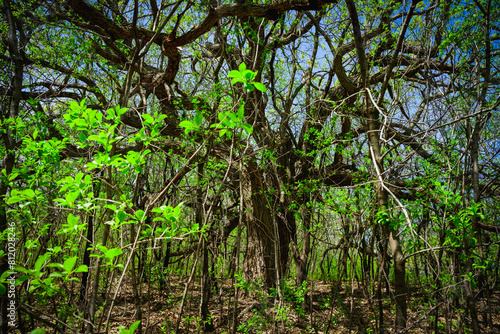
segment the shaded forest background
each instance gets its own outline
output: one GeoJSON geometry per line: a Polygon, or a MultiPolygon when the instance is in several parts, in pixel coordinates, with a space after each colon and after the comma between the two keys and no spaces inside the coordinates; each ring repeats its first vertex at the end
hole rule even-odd
{"type": "Polygon", "coordinates": [[[3,247],[0,253],[1,333],[28,333],[41,327],[51,333],[169,333],[173,332],[310,333],[360,332],[365,333],[500,333],[499,266],[500,143],[498,138],[500,94],[500,4],[495,0],[434,0],[392,1],[280,0],[256,2],[106,0],[26,1],[3,0],[0,30],[1,101],[0,226],[3,247]],[[8,306],[16,302],[16,326],[8,325],[8,306]]]}

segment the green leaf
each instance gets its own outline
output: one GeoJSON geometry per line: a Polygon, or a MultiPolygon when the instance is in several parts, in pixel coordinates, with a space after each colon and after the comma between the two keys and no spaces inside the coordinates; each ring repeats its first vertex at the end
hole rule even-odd
{"type": "Polygon", "coordinates": [[[48,253],[45,254],[39,257],[35,263],[34,267],[36,271],[40,271],[43,264],[50,256],[50,254],[48,253]]]}
{"type": "Polygon", "coordinates": [[[144,124],[149,125],[154,123],[154,120],[152,116],[148,114],[144,114],[140,115],[142,116],[144,124]]]}
{"type": "Polygon", "coordinates": [[[22,192],[23,196],[24,195],[31,200],[32,199],[35,197],[35,192],[31,189],[27,189],[23,191],[22,192]]]}
{"type": "Polygon", "coordinates": [[[142,221],[144,216],[144,211],[142,210],[137,210],[135,213],[135,214],[139,221],[142,221]]]}
{"type": "Polygon", "coordinates": [[[6,202],[8,204],[14,204],[20,202],[24,200],[26,200],[26,198],[25,197],[17,196],[11,196],[11,198],[10,196],[6,202]]]}
{"type": "Polygon", "coordinates": [[[56,272],[52,272],[49,276],[50,277],[55,277],[60,278],[64,277],[62,273],[57,271],[56,272]]]}
{"type": "Polygon", "coordinates": [[[63,266],[65,271],[70,272],[71,272],[74,267],[75,264],[77,259],[77,256],[75,256],[70,258],[69,258],[64,261],[63,266]]]}
{"type": "Polygon", "coordinates": [[[115,212],[117,211],[117,209],[116,205],[112,204],[108,204],[104,206],[104,207],[109,209],[115,212]]]}
{"type": "Polygon", "coordinates": [[[228,75],[228,77],[233,78],[242,78],[242,74],[239,71],[235,70],[231,70],[228,75]]]}
{"type": "Polygon", "coordinates": [[[83,178],[84,174],[80,172],[76,174],[74,178],[74,179],[75,182],[73,183],[77,184],[81,183],[81,181],[83,178]]]}
{"type": "Polygon", "coordinates": [[[127,216],[127,215],[123,210],[122,212],[121,210],[116,213],[116,217],[118,218],[119,222],[122,222],[126,220],[127,216]]]}
{"type": "Polygon", "coordinates": [[[17,271],[28,274],[32,272],[32,270],[29,270],[24,268],[20,266],[16,266],[15,269],[17,271]]]}
{"type": "Polygon", "coordinates": [[[8,204],[12,204],[25,200],[32,200],[35,196],[35,192],[31,189],[27,189],[20,191],[14,189],[11,194],[11,196],[7,201],[8,204]]]}
{"type": "Polygon", "coordinates": [[[242,124],[241,125],[241,126],[248,134],[252,134],[253,132],[253,128],[250,124],[246,123],[242,124]]]}
{"type": "Polygon", "coordinates": [[[107,250],[105,254],[105,257],[110,260],[113,260],[114,258],[115,257],[122,254],[124,252],[119,248],[113,248],[108,250],[107,250]]]}
{"type": "Polygon", "coordinates": [[[68,228],[68,229],[72,229],[76,230],[78,225],[79,219],[79,217],[75,216],[74,215],[70,213],[67,217],[67,221],[68,225],[62,225],[68,228]]]}
{"type": "Polygon", "coordinates": [[[176,206],[173,210],[173,216],[177,218],[179,218],[181,213],[182,205],[183,207],[184,202],[182,202],[176,206]]]}
{"type": "MultiPolygon", "coordinates": [[[[9,181],[13,181],[15,179],[19,176],[19,173],[15,172],[13,172],[9,175],[8,179],[9,181]]],[[[2,170],[5,171],[5,170],[6,169],[2,170]]]]}
{"type": "Polygon", "coordinates": [[[245,63],[243,61],[239,66],[239,72],[244,72],[247,68],[245,63]]]}
{"type": "Polygon", "coordinates": [[[243,119],[244,115],[244,104],[243,104],[239,107],[238,111],[237,116],[240,120],[243,119]]]}
{"type": "Polygon", "coordinates": [[[253,72],[249,70],[248,70],[244,72],[244,78],[248,81],[250,81],[256,76],[257,72],[253,72]]]}
{"type": "Polygon", "coordinates": [[[34,99],[33,97],[29,97],[27,100],[27,101],[30,105],[34,107],[38,104],[39,100],[40,99],[34,99]]]}
{"type": "Polygon", "coordinates": [[[240,82],[245,83],[246,81],[244,79],[240,78],[234,78],[233,80],[232,78],[231,84],[234,85],[236,83],[240,82]]]}
{"type": "Polygon", "coordinates": [[[50,263],[46,265],[48,266],[47,267],[57,268],[63,270],[64,270],[64,266],[62,264],[58,263],[50,263]]]}
{"type": "Polygon", "coordinates": [[[239,119],[234,112],[230,112],[227,116],[230,118],[228,119],[232,119],[231,120],[236,122],[240,120],[239,119]]]}
{"type": "Polygon", "coordinates": [[[30,334],[45,334],[45,329],[42,329],[41,328],[33,330],[30,334]]]}
{"type": "Polygon", "coordinates": [[[115,108],[117,115],[120,116],[127,112],[128,110],[128,108],[124,107],[125,108],[121,108],[117,105],[115,108]]]}
{"type": "MultiPolygon", "coordinates": [[[[75,101],[70,101],[69,104],[70,109],[73,111],[78,113],[80,110],[80,105],[75,101]]],[[[82,99],[81,103],[84,107],[85,104],[84,99],[83,101],[82,99]]]]}
{"type": "Polygon", "coordinates": [[[79,197],[80,193],[79,191],[76,191],[72,192],[68,192],[65,197],[66,201],[70,204],[74,204],[75,200],[79,197]]]}
{"type": "Polygon", "coordinates": [[[81,128],[87,128],[88,126],[88,124],[86,120],[78,118],[74,120],[74,124],[75,124],[81,128]]]}
{"type": "Polygon", "coordinates": [[[97,112],[95,116],[96,116],[97,120],[100,122],[102,122],[103,114],[101,112],[97,112]]]}
{"type": "Polygon", "coordinates": [[[0,277],[0,282],[4,282],[8,276],[12,275],[15,272],[11,270],[8,270],[4,272],[0,277]]]}
{"type": "Polygon", "coordinates": [[[184,131],[186,134],[193,130],[197,129],[198,127],[190,121],[186,120],[182,121],[179,124],[180,127],[184,127],[185,129],[184,131]]]}
{"type": "Polygon", "coordinates": [[[15,281],[15,285],[17,286],[27,280],[30,279],[30,276],[26,275],[22,275],[24,276],[18,277],[15,281]]]}
{"type": "Polygon", "coordinates": [[[218,114],[219,121],[223,122],[225,119],[227,115],[227,114],[222,112],[218,114]]]}
{"type": "Polygon", "coordinates": [[[194,118],[194,121],[197,126],[200,126],[202,124],[203,120],[203,116],[201,112],[197,112],[194,118]]]}
{"type": "Polygon", "coordinates": [[[267,90],[266,86],[259,82],[253,82],[252,84],[254,85],[256,89],[262,92],[266,92],[267,90]]]}
{"type": "Polygon", "coordinates": [[[141,321],[139,320],[135,322],[130,326],[129,330],[131,334],[135,333],[134,332],[138,327],[141,321]]]}
{"type": "Polygon", "coordinates": [[[100,136],[96,135],[91,135],[86,138],[90,141],[95,141],[100,142],[101,138],[100,136]]]}
{"type": "Polygon", "coordinates": [[[47,295],[50,297],[53,297],[58,291],[58,289],[49,288],[47,291],[47,295]]]}
{"type": "Polygon", "coordinates": [[[82,272],[88,272],[88,266],[86,265],[81,265],[75,270],[74,271],[75,273],[82,272]]]}
{"type": "Polygon", "coordinates": [[[108,116],[107,115],[106,119],[110,120],[115,118],[116,117],[115,110],[110,108],[110,109],[107,110],[108,116]]]}
{"type": "Polygon", "coordinates": [[[255,89],[253,85],[249,83],[246,83],[245,86],[245,90],[249,91],[253,91],[255,89]]]}

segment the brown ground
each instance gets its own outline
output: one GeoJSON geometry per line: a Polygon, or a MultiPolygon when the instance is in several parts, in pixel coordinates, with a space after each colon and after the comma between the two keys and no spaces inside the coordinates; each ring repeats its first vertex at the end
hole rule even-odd
{"type": "MultiPolygon", "coordinates": [[[[374,309],[378,303],[375,298],[367,298],[365,290],[355,282],[352,288],[349,284],[342,283],[339,293],[332,292],[332,284],[316,281],[309,283],[307,301],[306,310],[302,315],[296,310],[300,305],[289,301],[291,297],[285,297],[283,301],[267,299],[262,296],[263,290],[253,285],[249,293],[241,291],[238,308],[240,329],[239,333],[375,333],[376,324],[374,309]]],[[[160,292],[156,286],[149,294],[146,283],[141,287],[143,320],[143,329],[146,334],[172,333],[175,326],[186,281],[176,281],[171,279],[167,289],[160,292]]],[[[230,333],[233,311],[234,293],[231,282],[227,282],[210,300],[209,308],[212,315],[216,334],[230,333]]],[[[408,304],[410,333],[435,333],[434,311],[429,312],[430,305],[423,293],[411,292],[408,304]]],[[[127,284],[117,298],[110,320],[110,333],[117,333],[120,325],[128,327],[135,321],[136,306],[130,286],[127,284]]],[[[181,318],[180,333],[195,333],[202,332],[198,323],[200,292],[199,282],[193,282],[190,287],[181,318]]],[[[482,333],[500,333],[500,292],[490,296],[489,301],[482,299],[478,302],[479,319],[482,327],[482,333]]],[[[468,333],[466,324],[467,318],[458,319],[457,314],[452,315],[451,306],[441,302],[438,309],[437,333],[468,333]]],[[[389,298],[386,297],[384,288],[384,326],[388,333],[393,333],[392,327],[393,314],[389,298]]]]}

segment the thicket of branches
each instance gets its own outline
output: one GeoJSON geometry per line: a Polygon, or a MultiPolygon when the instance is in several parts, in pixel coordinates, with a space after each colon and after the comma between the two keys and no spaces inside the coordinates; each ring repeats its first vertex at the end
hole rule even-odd
{"type": "MultiPolygon", "coordinates": [[[[290,290],[313,294],[311,280],[326,280],[335,289],[345,288],[342,282],[357,282],[370,306],[372,330],[405,332],[424,324],[436,330],[479,333],[492,324],[492,315],[479,306],[498,291],[500,150],[498,139],[500,4],[490,0],[460,1],[270,1],[233,3],[177,1],[3,1],[1,33],[1,146],[0,227],[4,247],[1,259],[2,286],[15,269],[18,329],[22,332],[43,326],[57,332],[84,331],[91,334],[107,330],[115,299],[126,285],[131,287],[136,301],[135,320],[141,320],[138,331],[147,331],[149,311],[142,301],[145,282],[151,291],[164,291],[167,283],[182,277],[201,282],[200,319],[205,331],[215,330],[209,308],[215,291],[229,279],[234,289],[228,296],[231,313],[223,330],[237,331],[241,287],[262,286],[275,310],[283,305],[290,290]],[[16,268],[9,267],[7,244],[15,232],[16,268]],[[408,298],[411,290],[423,294],[427,305],[408,298]],[[392,307],[394,319],[387,319],[382,310],[392,307]]],[[[6,334],[9,297],[2,287],[2,330],[6,334]]],[[[179,332],[186,291],[171,329],[179,332]]],[[[274,331],[285,332],[285,323],[275,320],[274,331]]],[[[295,303],[308,310],[308,298],[295,303]]]]}

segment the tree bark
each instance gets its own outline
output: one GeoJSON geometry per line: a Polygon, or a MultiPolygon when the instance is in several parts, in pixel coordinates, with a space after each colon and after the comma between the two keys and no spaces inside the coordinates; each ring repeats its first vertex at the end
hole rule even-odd
{"type": "MultiPolygon", "coordinates": [[[[90,269],[90,248],[94,241],[93,239],[94,231],[94,215],[90,215],[88,219],[87,232],[87,240],[85,244],[83,259],[82,263],[90,269]]],[[[87,285],[88,281],[89,273],[88,271],[82,273],[82,277],[81,281],[79,301],[82,306],[85,306],[87,291],[87,285]]]]}
{"type": "Polygon", "coordinates": [[[247,228],[248,247],[244,267],[244,271],[247,276],[253,278],[260,277],[263,281],[264,286],[268,289],[276,286],[276,273],[277,267],[275,261],[275,249],[274,244],[275,236],[271,211],[265,198],[266,194],[261,174],[255,162],[248,162],[242,173],[242,184],[244,211],[244,218],[247,228]]]}
{"type": "Polygon", "coordinates": [[[310,231],[309,233],[311,218],[311,213],[309,208],[306,206],[302,208],[302,239],[303,245],[299,255],[295,257],[296,267],[296,282],[297,288],[301,287],[302,283],[307,280],[309,263],[308,260],[311,249],[310,240],[310,231]]]}
{"type": "MultiPolygon", "coordinates": [[[[209,317],[209,312],[208,305],[211,293],[211,282],[209,274],[209,252],[207,246],[207,241],[205,236],[203,236],[201,245],[202,251],[202,262],[201,285],[200,317],[203,322],[203,328],[204,332],[213,332],[215,329],[209,317]]],[[[201,185],[203,181],[203,171],[204,163],[198,164],[197,173],[198,180],[196,194],[196,204],[195,219],[196,223],[201,229],[204,222],[203,215],[203,189],[201,185]]]]}

